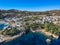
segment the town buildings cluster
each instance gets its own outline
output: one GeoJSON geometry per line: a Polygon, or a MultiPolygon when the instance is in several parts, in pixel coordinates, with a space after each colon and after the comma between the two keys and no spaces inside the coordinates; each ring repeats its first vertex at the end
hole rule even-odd
{"type": "Polygon", "coordinates": [[[56,24],[60,23],[60,16],[52,16],[40,15],[35,15],[37,16],[33,15],[34,16],[29,15],[31,16],[24,16],[17,18],[19,17],[7,18],[3,19],[5,20],[0,19],[0,23],[3,23],[7,25],[7,26],[4,27],[5,30],[6,28],[10,29],[9,26],[11,26],[11,28],[16,27],[20,30],[21,30],[23,25],[25,25],[26,21],[27,22],[30,24],[35,23],[39,23],[44,24],[45,21],[54,23],[55,24],[56,24]],[[25,21],[25,19],[29,19],[27,18],[31,18],[31,20],[25,21]],[[34,17],[37,17],[38,19],[33,20],[34,17]]]}

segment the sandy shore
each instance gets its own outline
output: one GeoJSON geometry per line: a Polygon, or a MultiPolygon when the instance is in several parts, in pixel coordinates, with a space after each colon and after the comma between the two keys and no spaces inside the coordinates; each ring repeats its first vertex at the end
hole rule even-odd
{"type": "Polygon", "coordinates": [[[48,36],[52,36],[51,35],[55,38],[58,39],[58,36],[53,34],[49,32],[46,32],[45,29],[40,29],[35,31],[31,30],[33,32],[41,32],[46,35],[48,36]]]}
{"type": "Polygon", "coordinates": [[[48,36],[52,36],[51,35],[55,38],[58,39],[58,36],[53,34],[49,32],[47,32],[43,29],[39,30],[36,30],[36,32],[41,32],[48,36]]]}

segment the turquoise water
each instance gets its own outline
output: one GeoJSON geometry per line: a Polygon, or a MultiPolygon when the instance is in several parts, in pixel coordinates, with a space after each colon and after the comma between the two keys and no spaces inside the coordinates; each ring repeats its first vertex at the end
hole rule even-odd
{"type": "Polygon", "coordinates": [[[44,34],[36,32],[37,33],[30,33],[23,35],[23,36],[16,39],[12,41],[6,43],[3,45],[47,45],[46,40],[47,38],[44,34]]]}
{"type": "Polygon", "coordinates": [[[3,30],[4,27],[8,25],[2,24],[0,24],[0,30],[3,30]]]}

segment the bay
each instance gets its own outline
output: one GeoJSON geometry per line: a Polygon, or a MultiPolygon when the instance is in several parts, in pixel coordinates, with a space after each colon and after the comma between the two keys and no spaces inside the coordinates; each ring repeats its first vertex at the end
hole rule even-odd
{"type": "Polygon", "coordinates": [[[47,37],[43,34],[39,32],[34,32],[36,33],[29,33],[22,36],[18,38],[16,38],[16,39],[6,43],[3,45],[47,45],[46,41],[47,37]]]}

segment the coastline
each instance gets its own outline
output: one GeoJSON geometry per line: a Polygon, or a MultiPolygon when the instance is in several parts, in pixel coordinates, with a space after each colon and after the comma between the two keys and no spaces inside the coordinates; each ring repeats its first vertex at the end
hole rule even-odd
{"type": "Polygon", "coordinates": [[[43,29],[39,30],[34,31],[36,32],[40,32],[46,35],[47,36],[51,36],[51,34],[54,38],[58,39],[58,36],[49,32],[47,32],[43,29]]]}
{"type": "MultiPolygon", "coordinates": [[[[21,36],[25,33],[23,32],[21,33],[20,33],[17,35],[11,37],[7,36],[6,38],[6,36],[2,39],[5,39],[1,42],[8,42],[21,36]]],[[[51,34],[54,38],[58,39],[58,36],[53,34],[49,32],[47,32],[43,29],[40,29],[35,31],[31,30],[33,33],[36,32],[40,32],[46,35],[47,36],[51,36],[51,34]]],[[[2,34],[2,36],[3,36],[3,35],[2,34]]]]}
{"type": "MultiPolygon", "coordinates": [[[[3,41],[2,39],[0,43],[3,42],[7,42],[17,38],[23,35],[25,33],[23,32],[21,33],[19,33],[19,34],[12,37],[8,36],[6,38],[6,35],[3,39],[3,41]]],[[[2,34],[2,36],[3,36],[3,35],[2,34]]]]}

